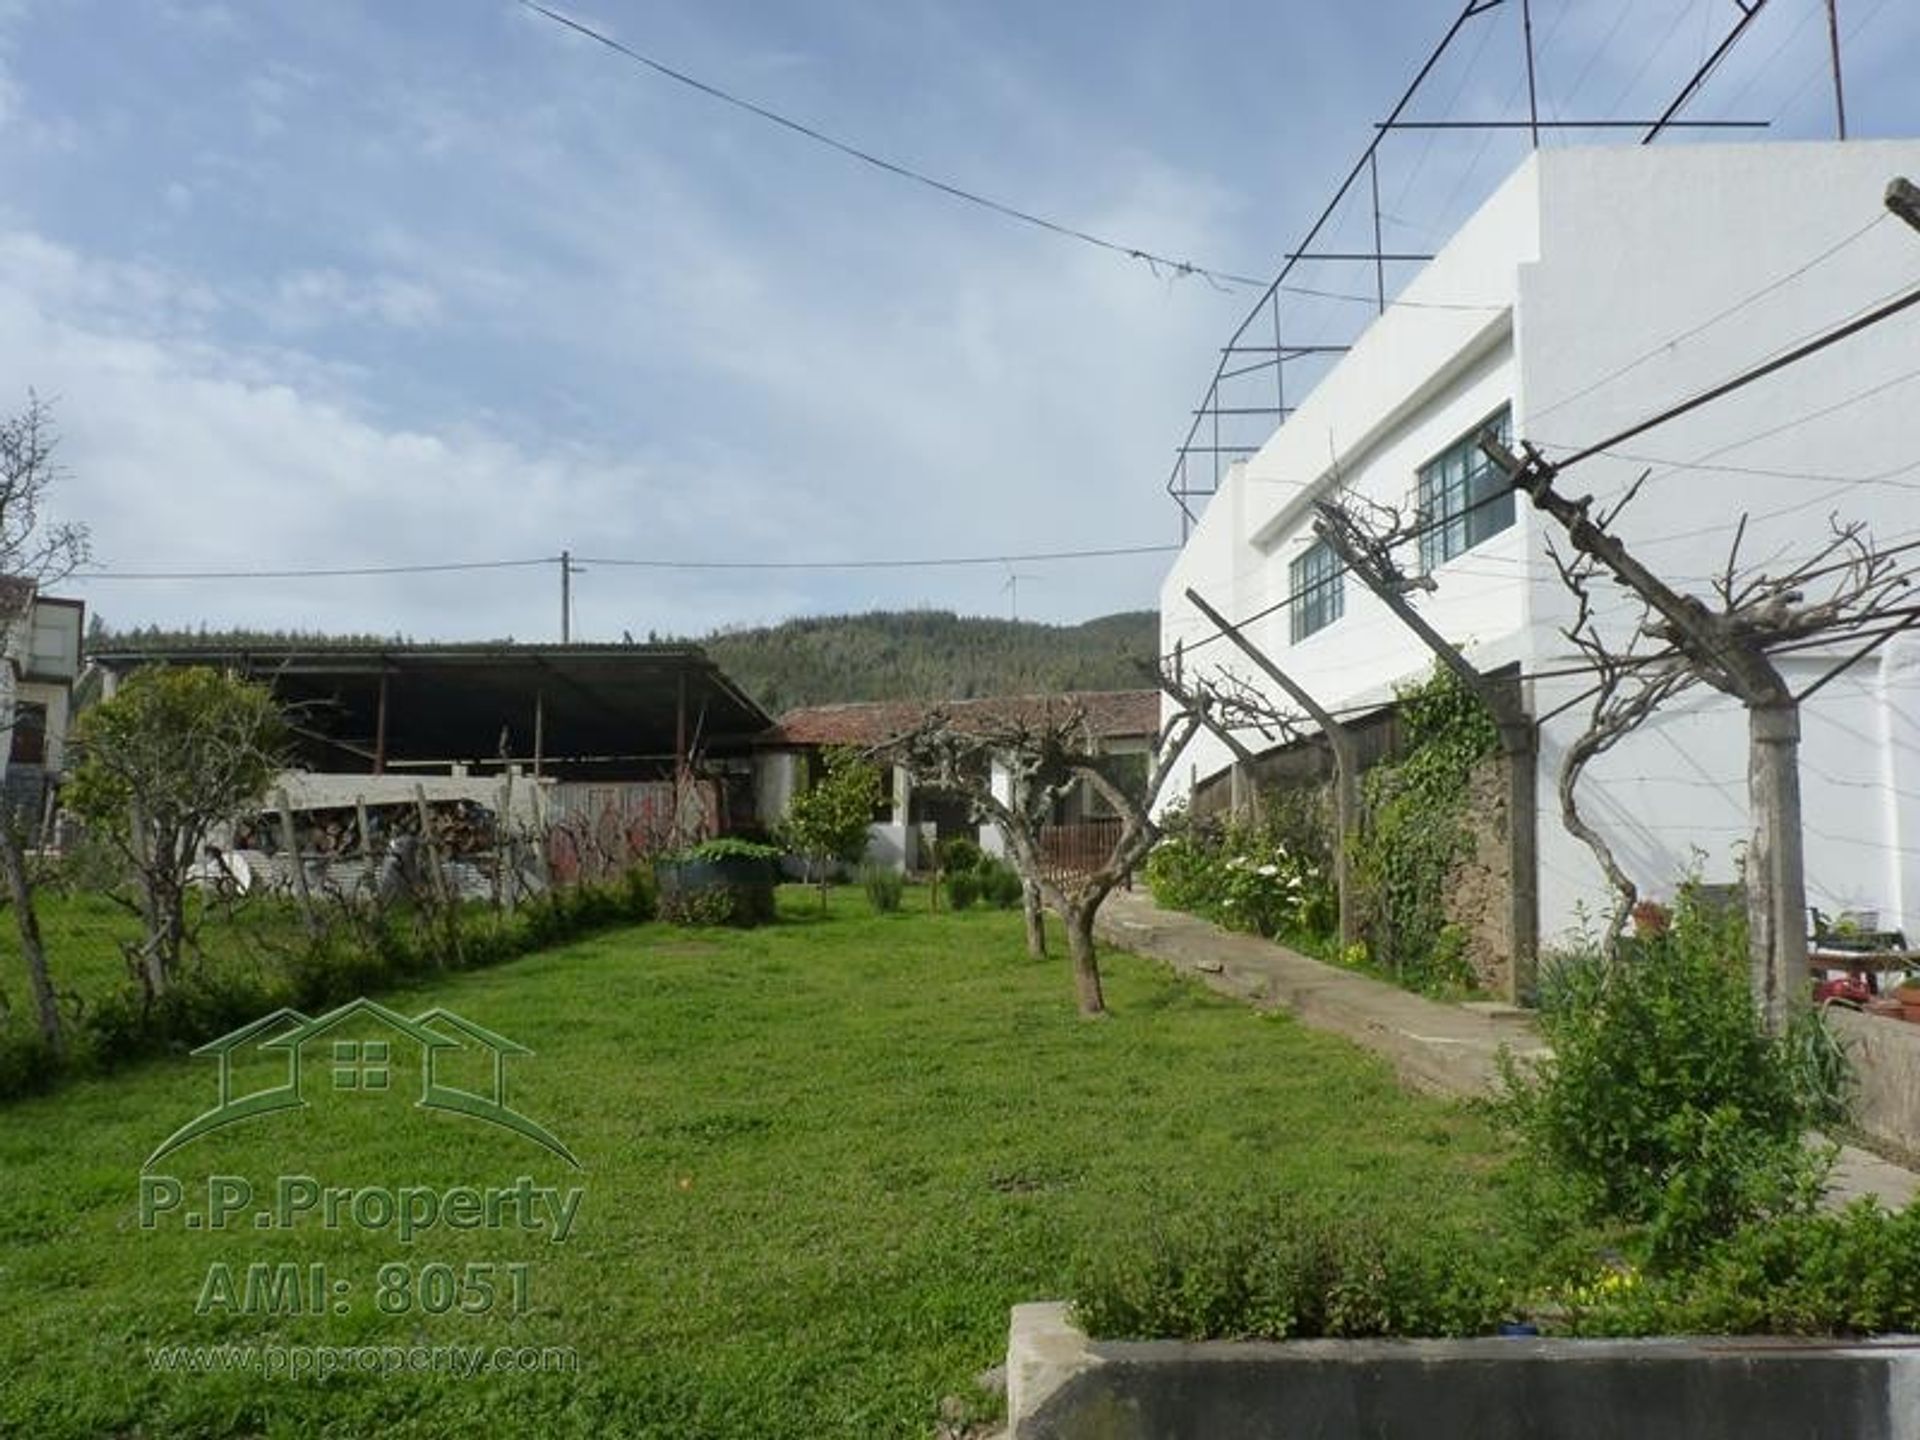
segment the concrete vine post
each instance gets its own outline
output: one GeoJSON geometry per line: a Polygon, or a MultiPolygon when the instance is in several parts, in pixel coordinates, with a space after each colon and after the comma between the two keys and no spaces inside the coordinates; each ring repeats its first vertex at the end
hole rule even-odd
{"type": "Polygon", "coordinates": [[[1383,529],[1366,526],[1346,506],[1320,500],[1314,529],[1352,573],[1485,705],[1497,728],[1504,763],[1511,854],[1508,921],[1512,952],[1508,975],[1508,998],[1517,1003],[1532,994],[1537,980],[1539,915],[1537,841],[1537,727],[1517,694],[1482,672],[1417,612],[1407,598],[1409,589],[1434,587],[1431,577],[1406,578],[1392,557],[1392,548],[1414,534],[1389,510],[1390,521],[1383,529]]]}
{"type": "Polygon", "coordinates": [[[1334,880],[1337,894],[1339,942],[1344,949],[1359,940],[1358,906],[1352,872],[1352,854],[1364,824],[1359,746],[1350,729],[1331,714],[1314,696],[1284,671],[1194,589],[1186,589],[1186,599],[1317,724],[1333,755],[1336,842],[1333,848],[1334,880]]]}
{"type": "Polygon", "coordinates": [[[1792,641],[1851,631],[1884,615],[1890,595],[1910,582],[1887,555],[1873,549],[1860,526],[1833,524],[1833,538],[1819,552],[1788,573],[1744,578],[1736,571],[1746,520],[1739,523],[1724,574],[1714,582],[1716,606],[1676,591],[1635,558],[1609,526],[1633,491],[1597,521],[1590,514],[1591,498],[1571,499],[1553,489],[1560,470],[1527,443],[1516,456],[1491,431],[1480,438],[1481,449],[1537,507],[1561,526],[1574,550],[1644,602],[1651,618],[1642,628],[1668,645],[1696,677],[1739,702],[1747,710],[1749,738],[1748,797],[1752,835],[1746,860],[1750,979],[1754,1003],[1769,1031],[1782,1033],[1807,975],[1807,921],[1798,761],[1800,700],[1893,635],[1889,629],[1797,696],[1770,657],[1770,650],[1792,641]],[[1807,586],[1830,578],[1823,599],[1808,601],[1807,586]]]}

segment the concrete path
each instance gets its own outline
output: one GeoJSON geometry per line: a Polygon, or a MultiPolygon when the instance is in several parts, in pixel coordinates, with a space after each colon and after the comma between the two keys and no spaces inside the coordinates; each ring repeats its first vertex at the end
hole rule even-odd
{"type": "MultiPolygon", "coordinates": [[[[1430,1093],[1467,1098],[1491,1094],[1498,1079],[1497,1056],[1503,1047],[1522,1057],[1544,1053],[1546,1048],[1530,1013],[1497,1003],[1454,1005],[1427,999],[1386,983],[1305,957],[1271,941],[1224,930],[1207,921],[1157,907],[1143,890],[1111,894],[1098,915],[1099,938],[1112,945],[1159,961],[1224,993],[1264,1009],[1286,1009],[1312,1027],[1332,1032],[1387,1058],[1405,1084],[1430,1093]]],[[[1898,1209],[1920,1194],[1920,1176],[1858,1147],[1844,1146],[1834,1173],[1828,1201],[1835,1205],[1869,1194],[1898,1209]]]]}

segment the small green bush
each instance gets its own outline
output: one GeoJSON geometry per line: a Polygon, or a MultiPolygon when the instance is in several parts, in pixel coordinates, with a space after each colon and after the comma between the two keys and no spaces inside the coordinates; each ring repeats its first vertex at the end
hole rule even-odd
{"type": "Polygon", "coordinates": [[[15,1021],[0,1027],[0,1101],[9,1100],[46,1090],[56,1081],[60,1068],[55,1054],[36,1031],[15,1021]]]}
{"type": "Polygon", "coordinates": [[[1015,869],[1003,861],[989,857],[984,859],[975,872],[979,882],[981,900],[998,909],[1013,909],[1022,903],[1024,892],[1023,882],[1015,869]]]}
{"type": "Polygon", "coordinates": [[[693,889],[670,890],[661,895],[659,906],[660,918],[677,925],[692,927],[732,926],[746,928],[769,922],[774,918],[774,899],[771,887],[735,885],[714,885],[693,889]]]}
{"type": "Polygon", "coordinates": [[[940,870],[947,875],[976,871],[985,857],[979,845],[972,839],[965,836],[951,836],[938,842],[936,846],[936,855],[940,870]]]}
{"type": "Polygon", "coordinates": [[[1810,1210],[1830,1160],[1802,1144],[1803,1132],[1819,1117],[1821,1102],[1788,1044],[1765,1033],[1748,994],[1744,910],[1704,906],[1694,885],[1683,887],[1669,931],[1640,939],[1629,958],[1562,960],[1550,970],[1541,1022],[1554,1054],[1526,1073],[1507,1058],[1501,1113],[1527,1147],[1528,1173],[1544,1199],[1532,1209],[1546,1217],[1564,1203],[1585,1220],[1638,1226],[1652,1266],[1675,1269],[1750,1222],[1810,1210]]]}
{"type": "Polygon", "coordinates": [[[1211,817],[1197,821],[1176,815],[1162,826],[1165,838],[1151,852],[1144,870],[1148,886],[1158,905],[1206,917],[1228,927],[1271,937],[1330,938],[1338,910],[1329,861],[1316,846],[1298,838],[1302,826],[1293,806],[1282,805],[1276,796],[1268,819],[1258,823],[1233,823],[1211,817]]]}
{"type": "Polygon", "coordinates": [[[962,910],[970,907],[980,898],[982,891],[981,877],[977,871],[972,869],[949,870],[945,878],[945,886],[949,903],[954,910],[962,910]]]}
{"type": "MultiPolygon", "coordinates": [[[[270,946],[248,957],[196,957],[164,995],[149,1003],[142,987],[131,980],[91,1001],[71,1031],[68,1069],[111,1069],[151,1054],[189,1049],[285,1004],[316,1013],[440,968],[488,966],[610,925],[645,922],[657,914],[657,894],[650,870],[639,866],[612,880],[544,892],[506,915],[482,905],[463,906],[450,916],[404,907],[375,912],[348,908],[325,912],[332,922],[317,935],[270,946]]],[[[61,1069],[32,1033],[15,1024],[0,1026],[0,1101],[49,1085],[61,1069]]]]}
{"type": "Polygon", "coordinates": [[[1556,1298],[1566,1311],[1566,1329],[1579,1335],[1754,1334],[1797,1336],[1858,1336],[1913,1332],[1920,1327],[1920,1205],[1890,1213],[1864,1198],[1839,1213],[1802,1213],[1744,1227],[1706,1253],[1695,1266],[1662,1277],[1614,1276],[1595,1284],[1567,1286],[1556,1298]]]}
{"type": "Polygon", "coordinates": [[[899,872],[884,866],[869,865],[862,868],[861,881],[870,906],[877,913],[894,913],[901,908],[905,879],[899,872]]]}
{"type": "Polygon", "coordinates": [[[1515,1297],[1494,1267],[1481,1260],[1485,1242],[1434,1232],[1414,1233],[1359,1217],[1315,1215],[1290,1205],[1190,1215],[1133,1237],[1120,1237],[1081,1265],[1073,1290],[1075,1319],[1098,1338],[1258,1339],[1467,1336],[1490,1333],[1514,1312],[1515,1297]]]}

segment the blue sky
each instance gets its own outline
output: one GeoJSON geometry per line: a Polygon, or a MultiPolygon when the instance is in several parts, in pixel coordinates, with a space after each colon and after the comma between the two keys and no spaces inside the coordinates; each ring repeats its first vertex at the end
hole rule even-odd
{"type": "MultiPolygon", "coordinates": [[[[430,564],[577,554],[599,559],[790,560],[972,555],[1171,543],[1180,533],[1162,482],[1187,416],[1250,297],[1039,232],[893,179],[666,81],[506,0],[0,0],[0,404],[14,409],[32,385],[56,400],[63,437],[58,509],[91,525],[102,567],[117,572],[430,564]]],[[[665,62],[938,177],[1134,246],[1258,276],[1299,236],[1460,5],[1451,0],[1244,5],[754,4],[587,0],[555,7],[665,62]]],[[[108,620],[369,630],[425,638],[558,638],[558,568],[547,566],[346,580],[70,582],[108,620]]],[[[1008,568],[681,573],[593,563],[576,581],[578,637],[689,633],[824,611],[924,604],[1004,615],[1008,568]]],[[[1533,0],[1547,114],[1656,113],[1737,12],[1730,0],[1533,0]]],[[[1780,138],[1831,133],[1822,0],[1773,0],[1690,114],[1769,119],[1780,138]]],[[[1390,246],[1431,249],[1521,156],[1518,137],[1392,140],[1381,170],[1390,246]]],[[[1840,0],[1852,129],[1863,136],[1920,133],[1920,9],[1906,0],[1840,0]]],[[[1517,114],[1519,0],[1474,20],[1418,107],[1426,116],[1517,114]]],[[[1069,621],[1153,603],[1162,557],[1019,564],[1021,615],[1069,621]]],[[[1364,319],[1364,306],[1327,300],[1301,322],[1332,337],[1364,319]]],[[[1329,266],[1302,278],[1335,291],[1364,289],[1364,277],[1329,266]]]]}

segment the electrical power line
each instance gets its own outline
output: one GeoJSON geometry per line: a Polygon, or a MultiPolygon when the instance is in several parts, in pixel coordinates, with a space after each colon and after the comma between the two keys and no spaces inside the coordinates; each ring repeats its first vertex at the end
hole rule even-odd
{"type": "MultiPolygon", "coordinates": [[[[687,571],[818,571],[968,567],[1113,558],[1171,553],[1181,548],[1172,544],[968,556],[865,558],[803,561],[699,560],[570,556],[572,562],[610,567],[687,571]]],[[[368,577],[546,567],[562,564],[561,555],[480,561],[319,568],[119,572],[107,570],[76,571],[68,578],[96,581],[202,581],[252,579],[300,579],[368,577]]]]}
{"type": "Polygon", "coordinates": [[[595,42],[661,76],[886,173],[1018,222],[1145,263],[1156,271],[1163,266],[1178,275],[1196,275],[1219,285],[1265,289],[1267,282],[1122,243],[1040,215],[931,176],[837,138],[647,56],[600,31],[532,0],[517,0],[525,9],[595,42]]]}
{"type": "Polygon", "coordinates": [[[1920,303],[1920,286],[1915,286],[1897,298],[1685,400],[1556,462],[1556,469],[1563,471],[1582,461],[1731,394],[1759,380],[1810,357],[1920,303]]]}
{"type": "Polygon", "coordinates": [[[581,563],[605,566],[651,569],[711,571],[813,571],[902,569],[989,566],[1020,563],[1109,558],[1174,553],[1182,547],[1174,544],[1043,552],[953,557],[914,557],[837,560],[765,561],[751,560],[701,561],[580,557],[581,563]]]}
{"type": "Polygon", "coordinates": [[[1890,218],[1884,210],[1863,225],[1811,258],[1698,323],[1673,335],[1650,347],[1630,360],[1550,404],[1531,410],[1530,422],[1550,414],[1606,385],[1718,324],[1802,276],[1850,246],[1890,218]]]}
{"type": "Polygon", "coordinates": [[[558,556],[483,561],[284,569],[232,569],[212,571],[140,571],[82,570],[73,572],[66,578],[96,581],[192,581],[274,579],[353,578],[419,574],[482,571],[548,566],[557,563],[558,556]]]}

